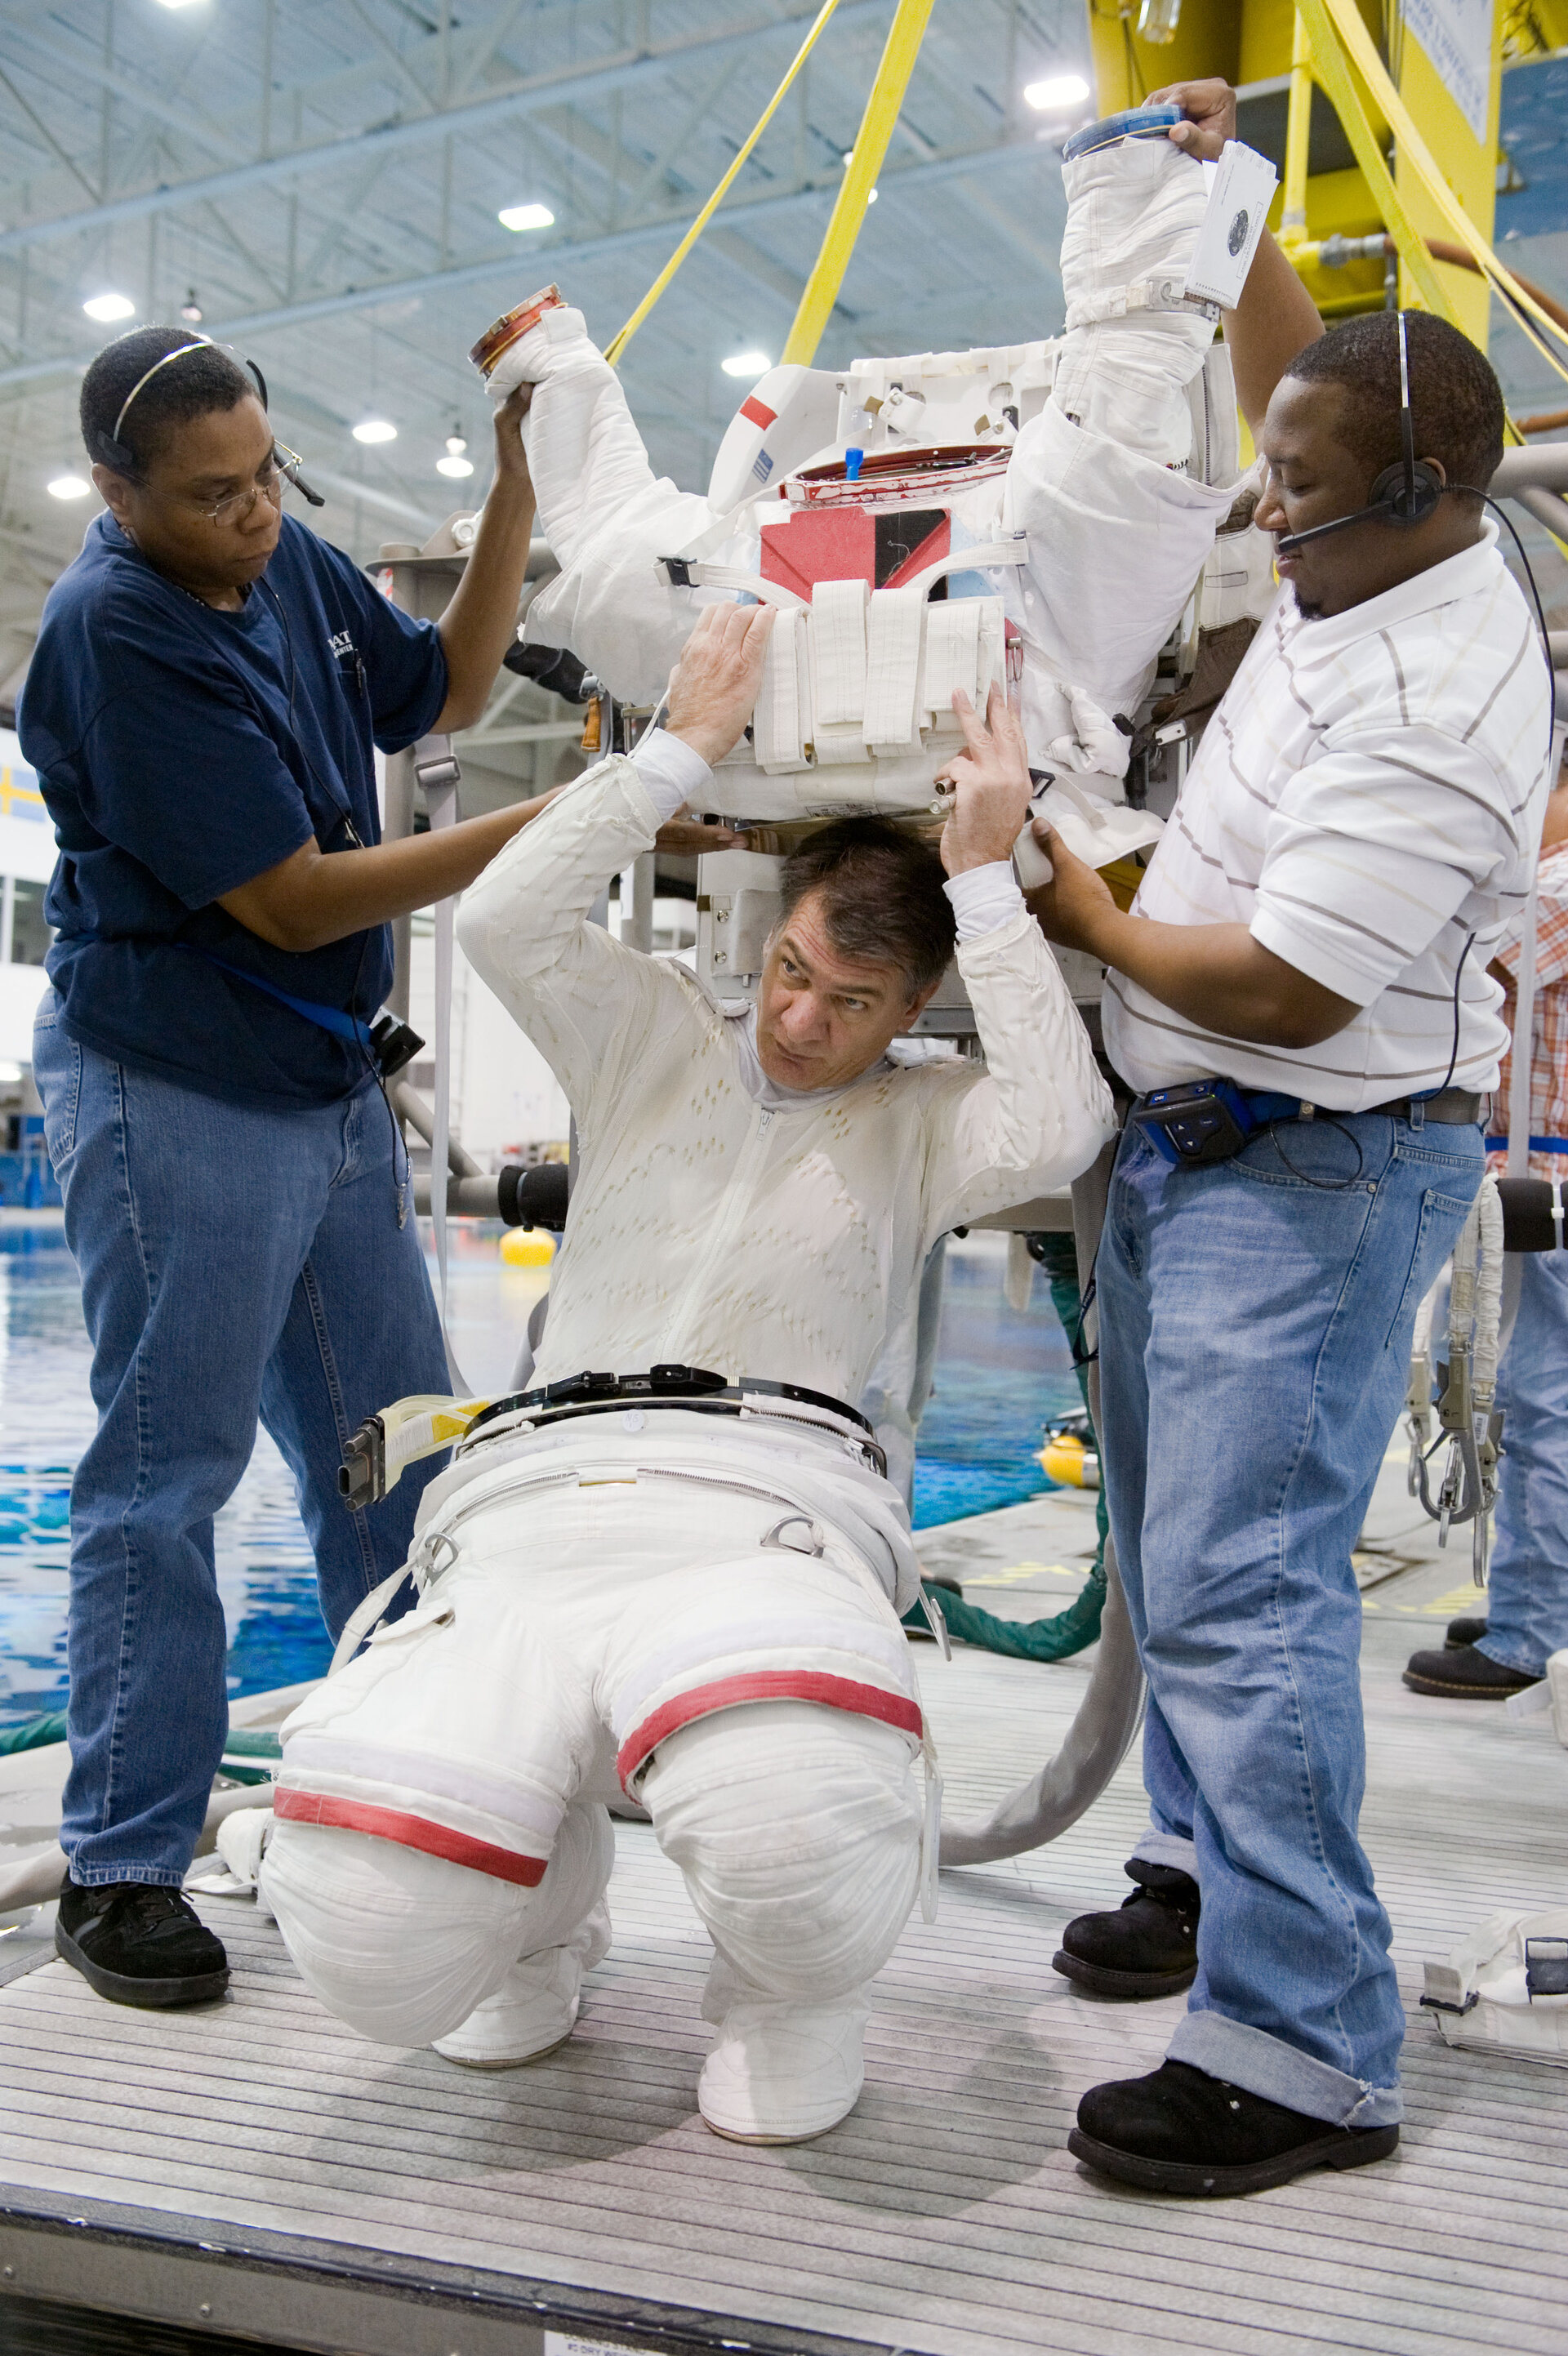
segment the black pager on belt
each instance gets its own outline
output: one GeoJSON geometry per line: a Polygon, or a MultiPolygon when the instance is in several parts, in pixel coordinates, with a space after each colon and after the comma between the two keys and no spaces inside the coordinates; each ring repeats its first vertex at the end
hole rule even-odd
{"type": "Polygon", "coordinates": [[[1130,1117],[1168,1163],[1174,1166],[1205,1166],[1231,1159],[1242,1150],[1260,1125],[1245,1098],[1233,1083],[1223,1078],[1173,1085],[1137,1098],[1130,1117]]]}

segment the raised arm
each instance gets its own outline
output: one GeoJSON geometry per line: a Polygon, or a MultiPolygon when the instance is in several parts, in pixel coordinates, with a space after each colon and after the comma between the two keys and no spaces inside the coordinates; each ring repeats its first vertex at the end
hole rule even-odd
{"type": "Polygon", "coordinates": [[[652,1016],[665,976],[654,961],[615,941],[604,926],[589,922],[591,909],[608,879],[652,846],[660,823],[656,743],[634,760],[618,756],[600,763],[560,793],[541,818],[500,853],[465,894],[457,917],[457,937],[469,962],[545,1057],[580,1119],[618,1045],[635,1041],[652,1016]]]}
{"type": "MultiPolygon", "coordinates": [[[[1240,406],[1255,441],[1273,393],[1295,355],[1324,334],[1322,319],[1292,264],[1266,228],[1236,309],[1223,314],[1224,337],[1230,352],[1240,406]]],[[[1236,137],[1235,91],[1221,79],[1174,84],[1151,94],[1150,102],[1181,104],[1187,119],[1170,129],[1170,141],[1200,161],[1218,160],[1226,141],[1236,137]]]]}
{"type": "Polygon", "coordinates": [[[1009,861],[1032,792],[1022,728],[993,689],[985,722],[955,696],[967,749],[950,763],[956,800],[940,845],[960,932],[956,960],[968,988],[985,1055],[985,1071],[953,1076],[940,1108],[940,1129],[927,1175],[927,1239],[1070,1181],[1089,1165],[1114,1127],[1112,1104],[1061,971],[1030,919],[1009,861]]]}
{"type": "Polygon", "coordinates": [[[633,757],[606,760],[560,794],[542,816],[495,859],[464,899],[456,931],[468,959],[549,1062],[580,1118],[596,1087],[622,1068],[664,997],[683,988],[656,961],[617,943],[588,915],[608,878],[652,846],[660,826],[706,785],[712,766],[737,742],[755,701],[772,609],[727,605],[705,609],[671,679],[667,725],[651,733],[633,757]]]}

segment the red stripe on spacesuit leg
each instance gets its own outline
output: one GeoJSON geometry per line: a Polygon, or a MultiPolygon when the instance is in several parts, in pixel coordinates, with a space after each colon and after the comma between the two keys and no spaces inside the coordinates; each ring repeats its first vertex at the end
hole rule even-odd
{"type": "Polygon", "coordinates": [[[639,1723],[618,1751],[617,1774],[625,1789],[661,1740],[700,1718],[740,1704],[774,1699],[803,1700],[876,1719],[920,1740],[924,1727],[918,1706],[909,1698],[870,1685],[815,1671],[788,1670],[741,1674],[685,1692],[664,1704],[639,1723]]]}
{"type": "Polygon", "coordinates": [[[337,1796],[319,1794],[282,1787],[275,1794],[274,1806],[277,1818],[355,1830],[432,1855],[520,1886],[536,1887],[543,1878],[547,1860],[526,1857],[415,1815],[337,1796]]]}

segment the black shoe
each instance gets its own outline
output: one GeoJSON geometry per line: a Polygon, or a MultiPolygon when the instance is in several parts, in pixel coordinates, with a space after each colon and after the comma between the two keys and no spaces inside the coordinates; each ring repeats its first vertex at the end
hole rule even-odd
{"type": "Polygon", "coordinates": [[[1097,1995],[1131,1999],[1145,1999],[1180,1992],[1191,1986],[1198,1968],[1196,1938],[1200,1905],[1198,1885],[1185,1870],[1134,1858],[1125,1867],[1129,1877],[1140,1885],[1117,1910],[1077,1917],[1066,1926],[1052,1968],[1097,1995]]]}
{"type": "Polygon", "coordinates": [[[1445,1631],[1444,1644],[1448,1647],[1470,1646],[1478,1644],[1488,1633],[1488,1620],[1485,1617],[1469,1617],[1460,1616],[1450,1621],[1445,1631]]]}
{"type": "Polygon", "coordinates": [[[221,1941],[205,1927],[180,1891],[163,1886],[122,1882],[91,1888],[68,1883],[59,1899],[55,1937],[58,1954],[80,1971],[97,1993],[110,2000],[137,2007],[161,2008],[209,2002],[222,1996],[230,1983],[227,1958],[221,1941]]]}
{"type": "Polygon", "coordinates": [[[1196,2197],[1228,2197],[1282,2185],[1302,2173],[1323,2165],[1344,2170],[1391,2156],[1399,2142],[1398,2126],[1356,2129],[1336,2126],[1225,2083],[1179,2061],[1167,2060],[1149,2076],[1094,2086],[1082,2097],[1068,2147],[1090,2169],[1142,2189],[1196,2197]]]}
{"type": "Polygon", "coordinates": [[[1453,1646],[1416,1653],[1409,1661],[1403,1673],[1403,1684],[1416,1693],[1444,1697],[1506,1701],[1510,1696],[1540,1682],[1539,1677],[1498,1664],[1471,1645],[1453,1646]]]}

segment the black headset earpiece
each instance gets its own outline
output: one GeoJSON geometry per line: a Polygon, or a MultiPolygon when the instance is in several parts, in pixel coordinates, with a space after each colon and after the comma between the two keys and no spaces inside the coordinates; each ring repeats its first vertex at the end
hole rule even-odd
{"type": "Polygon", "coordinates": [[[135,477],[139,471],[135,455],[128,445],[102,430],[95,430],[87,436],[89,454],[95,463],[101,464],[120,474],[135,477]]]}
{"type": "Polygon", "coordinates": [[[1436,510],[1447,487],[1434,467],[1426,462],[1410,459],[1385,469],[1370,486],[1367,515],[1379,510],[1381,519],[1403,528],[1425,522],[1436,510]]]}

